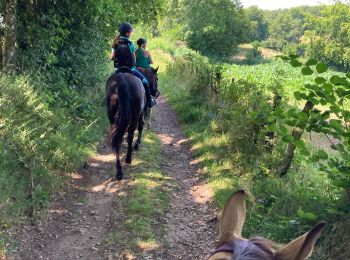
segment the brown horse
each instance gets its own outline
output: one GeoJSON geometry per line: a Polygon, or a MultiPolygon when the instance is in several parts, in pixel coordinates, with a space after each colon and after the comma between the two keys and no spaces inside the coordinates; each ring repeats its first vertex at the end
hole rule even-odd
{"type": "Polygon", "coordinates": [[[107,113],[110,123],[110,129],[109,133],[111,145],[116,154],[116,170],[117,168],[116,178],[120,181],[123,177],[123,173],[120,160],[121,146],[124,134],[128,132],[127,140],[128,146],[125,162],[129,164],[132,162],[132,155],[133,149],[132,145],[135,131],[138,127],[138,137],[134,147],[135,150],[139,149],[141,142],[141,138],[144,125],[144,119],[143,112],[145,107],[145,93],[143,85],[140,79],[139,79],[127,71],[130,69],[126,69],[123,73],[115,73],[107,80],[106,87],[106,93],[107,113]]]}
{"type": "Polygon", "coordinates": [[[145,75],[149,83],[151,94],[153,97],[158,98],[159,94],[160,94],[158,90],[158,71],[159,67],[155,69],[153,68],[146,68],[138,67],[137,69],[144,75],[145,75]]]}
{"type": "Polygon", "coordinates": [[[221,218],[220,231],[220,239],[215,250],[213,252],[209,258],[209,260],[288,260],[302,260],[308,258],[312,253],[315,242],[320,236],[325,226],[325,222],[320,222],[303,235],[284,246],[280,246],[267,239],[261,237],[257,237],[249,240],[241,237],[243,236],[241,235],[246,215],[245,196],[245,192],[241,190],[232,195],[226,204],[221,218]]]}

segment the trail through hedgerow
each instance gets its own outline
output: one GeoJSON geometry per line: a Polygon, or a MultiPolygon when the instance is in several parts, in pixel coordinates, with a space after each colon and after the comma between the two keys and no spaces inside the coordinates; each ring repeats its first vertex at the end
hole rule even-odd
{"type": "Polygon", "coordinates": [[[133,167],[126,166],[126,179],[120,182],[113,180],[114,168],[114,156],[105,141],[101,142],[96,153],[89,161],[87,166],[74,173],[70,173],[71,182],[68,189],[64,192],[57,194],[53,203],[42,220],[34,224],[26,223],[19,225],[13,233],[17,241],[17,249],[13,259],[104,259],[205,259],[215,241],[217,232],[217,213],[212,201],[212,194],[210,189],[202,179],[196,161],[192,156],[189,141],[182,132],[175,114],[161,96],[159,102],[153,113],[152,128],[156,133],[161,142],[161,151],[163,160],[160,164],[162,172],[168,179],[167,184],[168,207],[161,217],[162,223],[156,238],[159,244],[151,249],[138,248],[135,254],[123,254],[123,244],[116,241],[114,248],[107,243],[109,234],[125,228],[126,205],[134,180],[132,171],[133,167]],[[124,203],[114,203],[124,198],[124,203]]]}

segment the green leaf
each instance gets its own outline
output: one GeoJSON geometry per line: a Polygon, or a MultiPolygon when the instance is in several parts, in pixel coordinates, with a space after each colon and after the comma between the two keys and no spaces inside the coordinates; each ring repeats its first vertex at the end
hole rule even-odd
{"type": "Polygon", "coordinates": [[[342,132],[343,130],[343,126],[340,120],[333,119],[329,120],[330,127],[331,126],[336,130],[339,132],[342,132]]]}
{"type": "Polygon", "coordinates": [[[298,67],[302,66],[302,62],[301,64],[298,60],[294,59],[292,59],[290,62],[290,64],[294,67],[298,67]]]}
{"type": "Polygon", "coordinates": [[[291,59],[295,59],[299,58],[299,56],[295,54],[289,54],[289,58],[291,59]]]}
{"type": "Polygon", "coordinates": [[[317,64],[317,60],[313,59],[309,59],[305,64],[307,66],[312,66],[317,64]]]}
{"type": "Polygon", "coordinates": [[[333,90],[333,85],[329,83],[325,83],[324,82],[323,87],[327,92],[332,92],[333,90]]]}
{"type": "Polygon", "coordinates": [[[346,73],[346,77],[350,79],[350,73],[346,73]]]}
{"type": "Polygon", "coordinates": [[[328,70],[328,66],[326,64],[322,63],[319,63],[316,65],[316,69],[318,73],[323,73],[327,71],[328,70]]]}
{"type": "Polygon", "coordinates": [[[293,141],[293,137],[290,135],[286,135],[282,137],[282,141],[288,143],[289,143],[293,141]]]}
{"type": "Polygon", "coordinates": [[[328,154],[323,150],[318,150],[316,154],[319,159],[326,160],[328,159],[328,154]]]}
{"type": "Polygon", "coordinates": [[[295,99],[299,101],[300,100],[302,99],[301,95],[302,93],[298,91],[295,91],[294,94],[295,99]]]}
{"type": "Polygon", "coordinates": [[[305,212],[303,216],[302,215],[302,219],[304,219],[304,220],[312,222],[317,221],[318,218],[317,215],[316,215],[313,213],[309,212],[305,212]]]}
{"type": "Polygon", "coordinates": [[[326,79],[322,77],[319,77],[315,78],[316,85],[317,84],[319,84],[320,85],[326,82],[326,79]]]}
{"type": "Polygon", "coordinates": [[[333,75],[330,79],[330,82],[335,85],[348,85],[349,83],[345,77],[341,77],[337,75],[333,75]]]}
{"type": "Polygon", "coordinates": [[[312,69],[310,67],[306,66],[302,68],[301,73],[304,75],[312,75],[314,73],[312,69]]]}
{"type": "Polygon", "coordinates": [[[288,134],[288,129],[286,127],[282,126],[281,125],[278,129],[278,131],[280,135],[284,135],[284,136],[288,134]]]}
{"type": "Polygon", "coordinates": [[[299,148],[304,148],[305,146],[305,142],[302,140],[295,140],[294,143],[295,146],[299,148]]]}

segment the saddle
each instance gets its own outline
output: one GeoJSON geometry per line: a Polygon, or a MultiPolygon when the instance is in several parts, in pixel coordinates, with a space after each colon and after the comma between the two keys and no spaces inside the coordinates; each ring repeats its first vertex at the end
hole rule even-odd
{"type": "Polygon", "coordinates": [[[133,72],[131,68],[124,66],[122,66],[118,68],[115,73],[117,74],[120,73],[126,73],[133,74],[133,72]]]}

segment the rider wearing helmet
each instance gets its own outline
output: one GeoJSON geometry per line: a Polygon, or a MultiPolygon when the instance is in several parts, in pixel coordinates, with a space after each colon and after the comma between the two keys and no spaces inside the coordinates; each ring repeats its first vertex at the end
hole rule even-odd
{"type": "Polygon", "coordinates": [[[151,102],[154,101],[151,97],[150,88],[146,77],[140,72],[135,68],[136,62],[136,54],[135,56],[136,49],[132,41],[129,40],[130,37],[133,31],[133,27],[127,23],[122,23],[119,28],[119,35],[115,39],[113,43],[110,58],[112,60],[114,60],[114,66],[118,69],[125,67],[130,68],[133,74],[141,80],[145,89],[147,106],[151,108],[154,104],[151,102]]]}
{"type": "Polygon", "coordinates": [[[151,68],[151,64],[153,64],[153,60],[151,54],[148,50],[146,50],[147,43],[146,39],[142,38],[139,38],[137,42],[138,48],[136,51],[136,65],[137,67],[146,68],[146,69],[151,68]]]}

